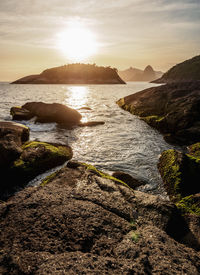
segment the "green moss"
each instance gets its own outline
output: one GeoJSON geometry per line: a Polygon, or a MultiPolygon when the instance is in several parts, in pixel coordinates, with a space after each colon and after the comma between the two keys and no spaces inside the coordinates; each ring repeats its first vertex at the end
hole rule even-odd
{"type": "Polygon", "coordinates": [[[163,116],[153,115],[151,116],[141,117],[141,119],[145,121],[147,123],[153,126],[152,124],[160,123],[164,118],[163,116]]]}
{"type": "Polygon", "coordinates": [[[131,233],[131,237],[132,241],[137,243],[138,242],[140,237],[140,233],[135,231],[132,231],[131,233]]]}
{"type": "Polygon", "coordinates": [[[49,175],[44,179],[42,181],[40,185],[42,187],[43,187],[51,181],[56,177],[59,171],[57,171],[49,175]]]}
{"type": "Polygon", "coordinates": [[[164,182],[169,195],[174,196],[178,199],[180,199],[180,194],[179,196],[181,179],[182,174],[179,163],[178,158],[178,152],[172,149],[168,150],[163,152],[160,160],[159,169],[160,172],[164,182]]]}
{"type": "Polygon", "coordinates": [[[183,214],[190,213],[190,214],[194,214],[200,216],[200,201],[199,197],[197,200],[196,197],[194,195],[190,195],[190,196],[185,197],[181,199],[178,203],[176,203],[177,208],[180,209],[183,214]]]}
{"type": "Polygon", "coordinates": [[[124,98],[122,98],[120,99],[116,102],[120,107],[123,107],[125,105],[125,101],[124,98]]]}
{"type": "Polygon", "coordinates": [[[109,175],[110,174],[104,173],[100,171],[95,167],[89,164],[84,163],[80,163],[87,168],[87,170],[93,171],[94,172],[101,177],[104,178],[111,180],[124,185],[131,189],[132,190],[126,183],[114,177],[109,175]]]}
{"type": "Polygon", "coordinates": [[[189,150],[191,155],[199,159],[200,159],[200,142],[194,144],[190,146],[189,145],[189,150]]]}
{"type": "Polygon", "coordinates": [[[22,147],[23,151],[19,159],[14,162],[10,169],[10,173],[12,174],[13,180],[16,178],[22,182],[26,182],[32,179],[38,175],[50,169],[62,164],[68,160],[72,157],[72,151],[70,147],[66,147],[61,145],[57,146],[43,142],[37,142],[26,142],[22,147]]]}

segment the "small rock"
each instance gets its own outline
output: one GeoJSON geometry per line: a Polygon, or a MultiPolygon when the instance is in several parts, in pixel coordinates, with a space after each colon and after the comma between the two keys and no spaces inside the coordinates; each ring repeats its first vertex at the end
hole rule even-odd
{"type": "Polygon", "coordinates": [[[143,185],[147,184],[139,180],[134,178],[130,175],[128,173],[120,172],[122,171],[117,171],[113,173],[112,176],[126,183],[130,188],[134,189],[142,185],[143,185]]]}

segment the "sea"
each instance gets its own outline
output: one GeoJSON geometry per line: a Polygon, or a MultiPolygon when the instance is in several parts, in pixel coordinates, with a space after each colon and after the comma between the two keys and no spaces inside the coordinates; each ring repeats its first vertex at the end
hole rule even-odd
{"type": "MultiPolygon", "coordinates": [[[[7,121],[11,121],[10,108],[14,106],[21,106],[27,102],[38,101],[49,103],[60,103],[75,109],[86,107],[92,108],[89,110],[78,110],[82,115],[82,121],[104,121],[105,124],[92,127],[77,127],[71,130],[67,130],[54,123],[35,123],[34,119],[29,121],[19,121],[30,128],[30,140],[34,140],[67,144],[73,148],[73,160],[89,163],[110,174],[114,171],[123,171],[146,183],[138,189],[142,191],[166,196],[162,181],[157,168],[157,164],[161,153],[165,150],[170,149],[181,149],[165,142],[162,135],[156,130],[152,128],[139,118],[120,108],[116,103],[118,99],[156,85],[148,82],[130,82],[125,85],[22,85],[18,85],[6,83],[0,83],[0,120],[7,121]]],[[[41,181],[41,176],[34,181],[36,182],[41,181]]]]}

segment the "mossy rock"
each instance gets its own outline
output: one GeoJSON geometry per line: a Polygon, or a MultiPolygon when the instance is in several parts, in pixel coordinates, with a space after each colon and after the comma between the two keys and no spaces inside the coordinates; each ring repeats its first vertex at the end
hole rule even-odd
{"type": "Polygon", "coordinates": [[[200,170],[200,159],[197,158],[189,154],[184,154],[175,150],[168,150],[163,152],[161,156],[158,164],[158,168],[162,177],[165,188],[169,196],[172,201],[177,202],[181,200],[182,198],[190,195],[195,194],[200,192],[200,184],[199,180],[200,170]]]}
{"type": "Polygon", "coordinates": [[[162,126],[164,118],[164,116],[153,115],[151,116],[141,117],[141,119],[147,123],[149,125],[157,129],[160,129],[162,126]]]}
{"type": "Polygon", "coordinates": [[[183,198],[177,203],[176,204],[177,208],[180,209],[183,214],[193,214],[199,216],[200,216],[200,192],[199,194],[191,195],[183,198]]]}
{"type": "Polygon", "coordinates": [[[188,147],[189,153],[191,155],[199,159],[200,159],[200,142],[196,143],[188,147]]]}
{"type": "Polygon", "coordinates": [[[55,167],[64,164],[68,160],[72,158],[72,151],[70,147],[63,145],[46,143],[44,142],[31,141],[23,144],[21,148],[23,150],[19,158],[13,162],[11,166],[5,171],[6,183],[7,184],[1,185],[1,189],[11,189],[18,186],[23,186],[31,180],[40,174],[46,171],[55,167]]]}

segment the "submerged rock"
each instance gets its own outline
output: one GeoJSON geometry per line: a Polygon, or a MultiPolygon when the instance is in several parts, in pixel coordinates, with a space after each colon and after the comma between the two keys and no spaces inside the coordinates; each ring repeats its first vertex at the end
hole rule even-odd
{"type": "Polygon", "coordinates": [[[27,188],[17,194],[6,203],[0,204],[0,236],[1,242],[0,265],[0,272],[6,274],[57,274],[131,274],[197,274],[200,267],[200,258],[198,253],[193,249],[179,243],[188,231],[181,217],[172,203],[161,199],[155,196],[136,191],[134,192],[124,184],[102,176],[103,173],[90,165],[82,164],[72,168],[66,167],[44,180],[41,186],[27,188]]]}
{"type": "Polygon", "coordinates": [[[6,167],[19,157],[22,151],[21,147],[22,143],[28,140],[29,138],[29,131],[28,127],[24,126],[24,125],[12,122],[8,122],[2,121],[0,123],[0,168],[6,167]]]}
{"type": "Polygon", "coordinates": [[[147,89],[125,97],[117,101],[117,104],[124,109],[135,115],[137,115],[143,120],[151,126],[157,129],[164,134],[164,137],[167,142],[183,145],[188,145],[200,140],[200,124],[199,120],[200,114],[200,80],[195,82],[175,83],[147,89]]]}
{"type": "Polygon", "coordinates": [[[103,121],[90,121],[86,122],[82,122],[78,124],[80,125],[77,126],[83,127],[87,126],[90,127],[99,125],[103,125],[106,123],[103,121]]]}
{"type": "Polygon", "coordinates": [[[82,116],[81,115],[77,110],[68,107],[62,104],[57,103],[47,104],[49,103],[37,102],[29,102],[20,107],[12,107],[11,110],[11,114],[15,120],[16,119],[21,120],[25,119],[29,120],[31,118],[35,116],[36,118],[36,122],[46,123],[49,122],[55,122],[59,124],[62,124],[69,128],[73,126],[78,125],[82,116]]]}

